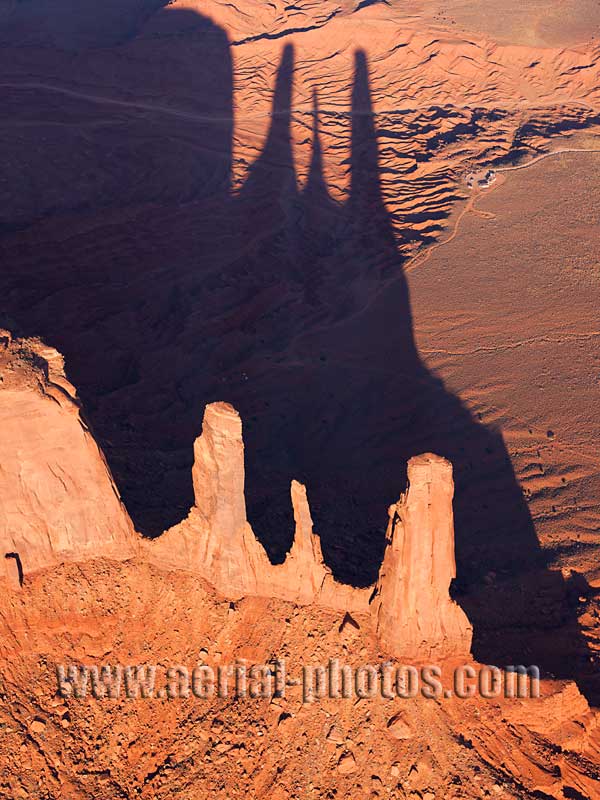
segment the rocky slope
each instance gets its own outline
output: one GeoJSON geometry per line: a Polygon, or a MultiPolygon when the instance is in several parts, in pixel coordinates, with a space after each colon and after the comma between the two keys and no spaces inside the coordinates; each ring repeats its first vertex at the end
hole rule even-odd
{"type": "Polygon", "coordinates": [[[342,625],[344,615],[315,606],[309,608],[249,597],[233,605],[196,576],[151,567],[98,560],[84,564],[68,564],[27,578],[22,591],[3,598],[1,614],[0,793],[6,798],[174,798],[178,797],[325,798],[461,798],[598,797],[598,743],[594,717],[572,684],[544,684],[545,699],[527,701],[458,700],[325,700],[303,704],[299,689],[290,688],[283,699],[262,700],[142,699],[78,699],[57,697],[56,662],[92,664],[159,664],[161,675],[169,664],[227,664],[240,657],[259,664],[275,653],[286,657],[289,665],[318,664],[325,657],[339,657],[343,664],[381,664],[388,656],[373,639],[366,617],[357,614],[352,625],[342,625]]]}
{"type": "MultiPolygon", "coordinates": [[[[64,378],[59,354],[35,341],[14,340],[4,335],[0,397],[14,430],[22,430],[18,450],[23,465],[35,454],[37,494],[25,493],[19,506],[21,523],[35,520],[44,489],[52,491],[57,473],[64,476],[70,507],[93,502],[93,521],[47,516],[47,529],[29,528],[26,541],[4,531],[0,547],[24,547],[20,582],[6,574],[0,604],[0,791],[10,798],[174,798],[183,792],[192,797],[391,797],[395,798],[594,797],[599,791],[597,718],[573,683],[543,681],[540,698],[461,699],[452,693],[432,698],[319,694],[293,682],[304,668],[339,660],[344,667],[374,670],[382,677],[395,656],[417,665],[431,659],[446,669],[469,662],[470,627],[463,612],[447,596],[454,572],[451,465],[433,455],[413,459],[408,469],[410,488],[390,510],[389,541],[378,584],[372,594],[335,583],[323,562],[303,487],[291,486],[298,532],[287,562],[272,566],[245,519],[243,447],[239,417],[229,405],[215,404],[207,409],[194,467],[196,503],[187,521],[150,544],[136,537],[113,490],[101,454],[85,429],[86,455],[81,455],[82,428],[75,394],[64,378]],[[289,680],[281,691],[262,696],[164,695],[166,669],[268,664],[284,658],[289,680]],[[64,689],[64,679],[57,679],[56,665],[130,665],[157,665],[159,678],[151,695],[132,698],[109,689],[82,697],[64,689]],[[122,541],[102,540],[103,523],[121,521],[122,541]],[[41,408],[53,417],[50,435],[25,427],[40,420],[41,408]],[[68,393],[66,405],[51,397],[51,390],[68,393]],[[66,526],[72,535],[66,547],[57,536],[66,526]],[[55,432],[60,432],[63,449],[56,462],[55,432]],[[105,483],[112,492],[98,501],[94,495],[105,483]],[[74,470],[80,478],[76,487],[67,483],[74,470]]],[[[13,474],[3,470],[0,496],[12,506],[13,474]]],[[[11,437],[1,440],[3,466],[16,447],[11,437]]]]}

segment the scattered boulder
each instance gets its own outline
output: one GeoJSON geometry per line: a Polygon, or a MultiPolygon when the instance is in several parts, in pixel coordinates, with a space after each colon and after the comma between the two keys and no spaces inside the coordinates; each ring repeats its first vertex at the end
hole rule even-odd
{"type": "Polygon", "coordinates": [[[339,774],[350,774],[356,771],[357,767],[355,757],[349,750],[341,755],[338,761],[337,767],[339,774]]]}
{"type": "Polygon", "coordinates": [[[412,738],[413,734],[413,730],[411,725],[402,711],[389,719],[387,726],[387,732],[394,738],[400,740],[406,740],[412,738]]]}

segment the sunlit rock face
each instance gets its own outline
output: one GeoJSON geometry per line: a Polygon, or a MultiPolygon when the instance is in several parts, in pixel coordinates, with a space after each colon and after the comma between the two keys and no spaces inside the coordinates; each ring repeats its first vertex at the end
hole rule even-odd
{"type": "Polygon", "coordinates": [[[472,629],[463,610],[449,597],[451,580],[456,577],[452,501],[454,488],[451,463],[433,453],[411,458],[408,467],[409,489],[389,511],[388,542],[378,581],[375,602],[377,631],[382,643],[396,655],[406,657],[434,657],[460,655],[470,652],[472,629]]]}
{"type": "Polygon", "coordinates": [[[80,561],[101,556],[116,559],[129,558],[135,550],[137,538],[98,446],[82,418],[75,390],[65,377],[62,356],[55,350],[36,341],[12,340],[8,332],[3,332],[0,341],[0,565],[13,586],[18,585],[24,574],[68,560],[80,561]]]}
{"type": "Polygon", "coordinates": [[[199,573],[227,597],[236,598],[247,594],[278,598],[302,605],[318,604],[346,612],[373,612],[378,636],[392,655],[418,657],[467,655],[470,650],[472,630],[465,614],[449,595],[450,582],[455,575],[452,466],[446,459],[430,454],[412,458],[408,465],[409,490],[390,511],[388,544],[375,592],[371,589],[358,589],[336,582],[323,560],[319,538],[314,532],[306,488],[294,480],[290,488],[296,528],[293,546],[282,565],[271,564],[247,521],[244,497],[244,451],[241,421],[236,411],[226,403],[213,403],[205,411],[202,436],[196,441],[193,475],[196,502],[186,521],[146,546],[155,561],[199,573]]]}
{"type": "Polygon", "coordinates": [[[218,402],[208,405],[204,415],[202,435],[195,441],[193,475],[195,503],[186,520],[157,539],[144,544],[150,558],[158,563],[186,569],[201,575],[226,596],[234,599],[246,595],[276,597],[303,605],[314,603],[351,610],[368,611],[368,592],[335,582],[330,570],[324,563],[318,536],[314,533],[306,489],[301,483],[293,481],[290,488],[290,500],[295,520],[295,537],[292,547],[283,564],[271,564],[263,547],[256,537],[246,517],[244,447],[242,435],[242,422],[238,414],[229,404],[218,402]]]}
{"type": "Polygon", "coordinates": [[[202,577],[226,597],[235,600],[247,596],[275,598],[299,605],[319,605],[348,613],[375,613],[377,635],[392,654],[417,656],[467,654],[470,646],[470,627],[462,611],[449,599],[448,588],[455,573],[452,504],[453,486],[451,465],[440,457],[428,455],[412,459],[409,465],[410,488],[395,507],[390,520],[389,541],[376,591],[338,583],[323,559],[319,537],[314,530],[306,487],[294,480],[289,490],[295,522],[295,538],[284,563],[273,566],[246,517],[244,448],[241,417],[230,404],[219,402],[206,406],[201,436],[195,441],[193,475],[195,502],[186,520],[154,541],[143,541],[136,533],[116,491],[102,454],[83,420],[76,392],[65,376],[62,356],[55,350],[33,340],[14,340],[5,332],[1,351],[0,418],[3,434],[0,449],[0,490],[2,494],[0,541],[7,584],[17,589],[26,575],[66,560],[83,561],[95,558],[126,559],[139,552],[162,568],[184,569],[202,577]]]}

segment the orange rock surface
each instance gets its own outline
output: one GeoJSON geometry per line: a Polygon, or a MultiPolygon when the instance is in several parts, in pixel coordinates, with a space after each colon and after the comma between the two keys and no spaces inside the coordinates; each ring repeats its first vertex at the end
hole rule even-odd
{"type": "Polygon", "coordinates": [[[62,358],[57,351],[35,341],[12,340],[8,331],[0,333],[0,533],[1,567],[14,587],[19,569],[26,575],[42,568],[55,566],[67,560],[79,561],[101,556],[117,559],[128,559],[136,552],[139,541],[100,451],[80,413],[80,406],[74,389],[65,377],[62,358]]]}
{"type": "MultiPolygon", "coordinates": [[[[61,355],[37,342],[15,340],[5,332],[0,400],[6,432],[0,485],[5,513],[2,545],[7,577],[14,588],[14,559],[25,576],[65,560],[84,561],[97,557],[127,559],[138,553],[163,568],[187,570],[205,579],[224,597],[236,600],[249,595],[275,598],[301,605],[323,605],[348,613],[368,613],[372,589],[358,589],[337,583],[323,560],[319,539],[315,535],[305,487],[293,480],[290,490],[297,535],[283,565],[272,565],[247,520],[244,493],[244,449],[241,419],[227,403],[213,403],[206,408],[202,434],[196,442],[193,479],[196,502],[187,519],[154,541],[144,541],[135,532],[113,484],[100,451],[82,421],[75,391],[65,379],[61,355]]],[[[409,467],[410,490],[397,507],[406,527],[401,535],[390,521],[390,540],[377,587],[377,630],[392,655],[425,658],[433,654],[442,657],[470,654],[470,631],[467,619],[447,595],[455,572],[451,464],[430,454],[412,460],[409,467]]]]}
{"type": "Polygon", "coordinates": [[[600,8],[595,0],[321,0],[234,0],[7,1],[0,10],[1,173],[0,189],[0,327],[0,378],[0,798],[45,800],[184,799],[446,800],[600,798],[600,675],[598,383],[600,84],[600,8]],[[56,664],[154,664],[159,669],[271,662],[283,657],[292,676],[335,659],[382,680],[389,662],[440,662],[450,693],[437,698],[304,698],[299,684],[267,699],[62,697],[57,693],[56,664]],[[481,670],[483,664],[540,665],[541,698],[459,698],[449,677],[456,665],[481,670]]]}
{"type": "Polygon", "coordinates": [[[449,596],[450,583],[455,574],[452,498],[453,494],[452,467],[446,460],[430,455],[412,459],[407,470],[411,489],[390,511],[388,543],[376,589],[358,589],[336,582],[323,560],[319,539],[315,534],[305,487],[293,480],[290,490],[296,528],[293,545],[283,564],[272,565],[246,518],[244,495],[244,451],[241,420],[231,405],[217,402],[206,408],[202,434],[195,444],[194,485],[196,503],[186,521],[146,545],[149,557],[157,565],[186,569],[204,577],[225,596],[235,600],[248,594],[276,598],[302,605],[318,604],[349,613],[368,613],[371,597],[378,635],[392,656],[420,658],[469,655],[472,634],[467,618],[449,596]]]}
{"type": "Polygon", "coordinates": [[[449,598],[450,583],[456,576],[452,503],[453,492],[452,467],[445,459],[429,454],[412,458],[408,466],[409,490],[389,512],[388,542],[379,577],[374,605],[377,620],[376,629],[383,645],[395,655],[409,659],[440,658],[450,655],[463,655],[470,652],[472,629],[462,609],[449,598]]]}

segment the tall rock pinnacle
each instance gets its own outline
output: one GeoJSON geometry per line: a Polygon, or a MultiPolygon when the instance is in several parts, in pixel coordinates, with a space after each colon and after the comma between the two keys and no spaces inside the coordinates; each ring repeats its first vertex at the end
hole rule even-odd
{"type": "Polygon", "coordinates": [[[427,454],[410,459],[408,466],[409,489],[390,510],[387,546],[377,585],[377,594],[373,604],[376,618],[376,630],[381,641],[395,656],[415,658],[456,656],[469,654],[473,629],[462,609],[450,598],[449,590],[452,579],[456,576],[452,503],[453,493],[452,464],[437,455],[427,454]]]}
{"type": "Polygon", "coordinates": [[[194,454],[193,481],[196,507],[200,515],[210,522],[219,537],[213,537],[205,556],[207,563],[212,563],[216,556],[216,542],[227,548],[239,544],[236,540],[246,524],[246,511],[244,493],[244,450],[241,419],[235,410],[227,403],[214,403],[206,407],[202,435],[195,441],[194,454]]]}
{"type": "Polygon", "coordinates": [[[296,526],[294,544],[284,563],[279,565],[271,564],[264,549],[247,521],[244,494],[244,449],[241,418],[229,404],[220,402],[206,406],[201,436],[195,441],[193,479],[195,503],[187,519],[147,545],[150,557],[164,566],[187,569],[201,575],[225,596],[234,599],[247,595],[274,597],[301,605],[319,604],[338,609],[368,612],[368,592],[337,583],[323,560],[319,538],[313,531],[313,525],[305,487],[296,481],[292,482],[290,492],[296,526]]]}
{"type": "Polygon", "coordinates": [[[195,503],[187,519],[164,534],[158,539],[148,543],[152,558],[167,566],[189,569],[201,575],[225,596],[235,599],[243,596],[260,594],[258,587],[261,577],[267,574],[271,566],[266,553],[247,522],[244,494],[244,450],[241,419],[236,411],[227,403],[219,402],[207,406],[204,415],[202,433],[194,444],[193,480],[195,503]]]}

